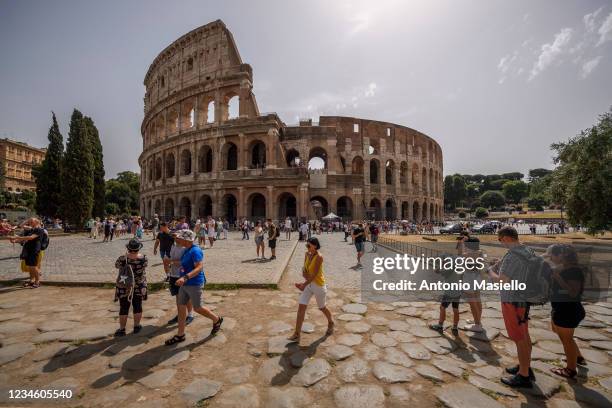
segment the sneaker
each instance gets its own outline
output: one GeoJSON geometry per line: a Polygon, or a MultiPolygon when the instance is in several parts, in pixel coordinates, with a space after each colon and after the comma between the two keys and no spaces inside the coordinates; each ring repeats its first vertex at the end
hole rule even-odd
{"type": "Polygon", "coordinates": [[[268,259],[271,260],[275,260],[276,258],[276,256],[272,256],[268,259]]]}
{"type": "Polygon", "coordinates": [[[451,330],[453,336],[457,337],[459,334],[458,328],[455,326],[453,326],[451,330]]]}
{"type": "Polygon", "coordinates": [[[114,332],[114,337],[122,337],[126,335],[126,330],[124,329],[117,329],[115,333],[114,332]]]}
{"type": "Polygon", "coordinates": [[[138,326],[134,326],[133,333],[135,334],[139,333],[142,329],[142,326],[140,325],[136,325],[138,326]]]}
{"type": "MultiPolygon", "coordinates": [[[[509,374],[513,375],[517,375],[519,371],[519,366],[517,365],[518,366],[510,367],[506,368],[505,371],[509,374]]],[[[529,377],[531,380],[535,380],[535,375],[532,369],[530,367],[529,370],[529,377]]]]}
{"type": "Polygon", "coordinates": [[[189,314],[186,318],[186,325],[188,325],[193,322],[194,318],[194,316],[189,316],[189,314]]]}
{"type": "Polygon", "coordinates": [[[533,384],[530,377],[524,377],[520,374],[516,374],[511,377],[506,377],[501,379],[501,382],[506,385],[513,388],[532,388],[533,384]]]}
{"type": "Polygon", "coordinates": [[[444,329],[443,325],[438,323],[439,324],[430,324],[429,327],[430,329],[435,331],[441,334],[442,334],[444,329]]]}
{"type": "Polygon", "coordinates": [[[473,323],[475,324],[468,324],[463,327],[464,330],[479,333],[484,331],[482,325],[473,323]]]}
{"type": "Polygon", "coordinates": [[[170,319],[167,323],[168,325],[177,324],[178,322],[178,316],[173,317],[175,318],[170,319]]]}

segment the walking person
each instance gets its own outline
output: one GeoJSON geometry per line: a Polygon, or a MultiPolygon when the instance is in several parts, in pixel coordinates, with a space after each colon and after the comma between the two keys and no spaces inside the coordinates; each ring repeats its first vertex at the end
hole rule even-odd
{"type": "Polygon", "coordinates": [[[160,221],[159,220],[158,214],[154,214],[154,217],[151,223],[152,232],[153,238],[153,240],[156,240],[157,233],[159,228],[160,221]]]}
{"type": "Polygon", "coordinates": [[[268,241],[268,245],[271,251],[271,257],[268,259],[272,260],[276,259],[276,247],[277,239],[280,235],[279,228],[273,223],[271,219],[267,220],[268,241]]]}
{"type": "MultiPolygon", "coordinates": [[[[43,245],[43,238],[46,233],[41,224],[39,218],[29,218],[24,224],[24,236],[13,236],[8,240],[12,243],[19,243],[23,245],[20,257],[23,267],[29,274],[29,281],[24,283],[23,287],[38,288],[40,285],[40,279],[43,245]]],[[[48,235],[47,237],[47,245],[48,243],[48,235]]]]}
{"type": "MultiPolygon", "coordinates": [[[[479,290],[475,288],[475,283],[483,280],[480,274],[480,270],[474,268],[465,271],[462,278],[463,281],[469,283],[471,290],[464,291],[463,295],[469,304],[473,319],[467,321],[466,325],[462,327],[463,330],[475,332],[482,332],[483,328],[481,323],[482,311],[482,304],[479,290]]],[[[480,249],[480,240],[476,237],[471,237],[466,229],[460,233],[456,247],[458,256],[474,260],[482,256],[480,249]]]]}
{"type": "Polygon", "coordinates": [[[285,234],[286,240],[290,240],[291,238],[292,221],[291,221],[290,217],[286,217],[284,225],[285,229],[285,234]]]}
{"type": "Polygon", "coordinates": [[[248,221],[249,220],[245,219],[244,220],[241,227],[243,235],[242,236],[242,240],[249,240],[249,228],[248,221]]]}
{"type": "MultiPolygon", "coordinates": [[[[180,288],[176,283],[181,276],[180,272],[181,270],[181,260],[186,248],[180,245],[174,244],[174,238],[172,235],[172,245],[169,254],[162,256],[165,271],[168,277],[169,289],[171,296],[175,297],[177,308],[177,315],[171,319],[166,323],[169,325],[178,323],[178,293],[180,288]]],[[[187,309],[186,325],[189,325],[194,320],[193,313],[193,307],[190,300],[186,305],[187,309]]]]}
{"type": "Polygon", "coordinates": [[[357,263],[356,268],[362,268],[361,259],[362,255],[363,257],[365,246],[365,232],[362,223],[359,223],[357,228],[354,229],[352,235],[357,254],[357,263]]]}
{"type": "Polygon", "coordinates": [[[326,297],[327,289],[324,276],[323,261],[322,255],[318,252],[320,249],[320,244],[318,238],[309,238],[306,243],[307,250],[305,254],[304,263],[302,270],[302,274],[304,278],[304,282],[294,284],[301,292],[296,320],[295,331],[288,339],[299,343],[302,327],[304,320],[307,307],[312,296],[315,297],[318,307],[327,319],[328,324],[326,336],[332,335],[335,325],[330,311],[326,305],[326,297]]]}
{"type": "Polygon", "coordinates": [[[194,232],[190,230],[180,230],[175,235],[175,243],[186,248],[180,259],[181,265],[180,278],[176,280],[176,285],[180,288],[177,295],[178,313],[178,330],[177,334],[165,342],[166,345],[171,345],[185,341],[185,331],[187,312],[187,304],[191,301],[194,311],[212,320],[213,326],[210,335],[215,335],[220,329],[223,322],[223,318],[217,315],[207,308],[202,305],[202,296],[203,290],[206,280],[203,265],[204,255],[202,250],[194,243],[196,236],[194,232]]]}
{"type": "Polygon", "coordinates": [[[216,229],[215,231],[216,224],[215,219],[210,216],[209,215],[207,225],[208,239],[210,247],[212,248],[215,240],[216,229]]]}
{"type": "Polygon", "coordinates": [[[376,252],[377,250],[377,243],[380,230],[379,229],[378,225],[374,222],[370,224],[369,228],[370,238],[372,246],[372,248],[371,252],[376,252]]]}
{"type": "Polygon", "coordinates": [[[168,226],[166,222],[162,222],[160,225],[160,230],[156,237],[153,252],[156,256],[159,248],[160,258],[161,256],[162,261],[166,258],[170,258],[170,252],[172,247],[174,243],[174,237],[170,232],[168,226]]]}
{"type": "Polygon", "coordinates": [[[131,239],[126,246],[127,254],[119,257],[115,263],[115,268],[119,269],[115,287],[115,301],[119,301],[120,305],[119,318],[120,328],[114,333],[115,337],[121,337],[126,335],[126,328],[129,310],[132,307],[134,323],[133,333],[139,333],[143,327],[140,325],[143,309],[141,303],[147,299],[146,269],[148,262],[146,256],[139,251],[144,245],[136,239],[131,239]]]}
{"type": "Polygon", "coordinates": [[[260,251],[261,249],[261,259],[263,260],[265,259],[265,255],[264,232],[263,226],[262,226],[260,221],[257,221],[256,225],[254,229],[254,239],[256,246],[257,258],[259,258],[260,251]]]}
{"type": "Polygon", "coordinates": [[[584,281],[584,273],[578,262],[578,257],[574,248],[568,245],[556,244],[548,247],[545,256],[552,265],[551,305],[552,309],[551,316],[551,330],[556,333],[562,343],[566,357],[566,367],[551,368],[551,372],[564,378],[575,378],[577,374],[577,365],[587,365],[574,338],[574,331],[585,317],[585,310],[581,303],[584,281]]]}
{"type": "MultiPolygon", "coordinates": [[[[517,366],[506,368],[506,372],[513,376],[502,378],[501,382],[511,387],[520,387],[531,388],[535,376],[530,366],[532,345],[528,329],[529,303],[519,300],[515,292],[505,290],[500,292],[502,311],[503,318],[509,339],[515,343],[519,362],[517,366]]],[[[516,229],[510,226],[504,226],[498,230],[498,240],[508,251],[503,258],[489,269],[489,274],[494,281],[510,282],[517,279],[520,284],[529,271],[529,262],[536,256],[533,250],[520,243],[516,229]]]]}

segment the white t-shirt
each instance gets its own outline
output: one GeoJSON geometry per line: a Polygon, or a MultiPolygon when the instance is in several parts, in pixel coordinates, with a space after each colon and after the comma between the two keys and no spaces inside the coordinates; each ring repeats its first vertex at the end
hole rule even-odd
{"type": "Polygon", "coordinates": [[[285,228],[290,229],[292,225],[292,223],[290,219],[287,219],[285,222],[285,228]]]}
{"type": "MultiPolygon", "coordinates": [[[[173,245],[170,251],[170,257],[171,261],[180,261],[182,256],[186,249],[186,248],[179,245],[173,245]]],[[[172,263],[170,267],[169,274],[170,277],[179,278],[180,276],[181,265],[172,263]]]]}
{"type": "Polygon", "coordinates": [[[305,223],[301,225],[300,229],[302,233],[302,234],[306,234],[308,233],[309,225],[306,223],[305,223]]]}

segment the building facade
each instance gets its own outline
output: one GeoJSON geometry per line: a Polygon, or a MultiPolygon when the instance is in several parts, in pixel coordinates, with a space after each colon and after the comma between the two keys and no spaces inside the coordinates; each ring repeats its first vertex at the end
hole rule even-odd
{"type": "Polygon", "coordinates": [[[46,150],[30,146],[28,144],[4,138],[0,140],[0,161],[4,167],[5,181],[4,186],[6,190],[13,192],[20,192],[26,190],[36,190],[35,180],[32,175],[32,168],[42,162],[45,156],[46,150]]]}
{"type": "Polygon", "coordinates": [[[251,66],[242,62],[232,35],[222,21],[218,20],[187,33],[165,49],[156,57],[145,76],[144,119],[141,127],[143,151],[139,158],[141,172],[140,211],[146,218],[158,214],[165,218],[184,215],[194,219],[210,215],[233,219],[245,217],[252,219],[293,217],[303,219],[314,219],[332,212],[346,219],[375,219],[441,220],[443,216],[442,148],[429,136],[407,127],[385,122],[348,117],[322,116],[317,124],[305,119],[296,126],[288,126],[274,113],[260,114],[253,91],[253,75],[251,66]],[[309,169],[308,163],[315,158],[322,165],[317,169],[309,169]]]}

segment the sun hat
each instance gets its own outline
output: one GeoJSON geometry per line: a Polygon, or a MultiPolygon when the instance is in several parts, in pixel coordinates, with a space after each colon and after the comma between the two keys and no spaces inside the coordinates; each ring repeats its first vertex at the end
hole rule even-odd
{"type": "Polygon", "coordinates": [[[139,251],[143,246],[143,244],[139,241],[136,239],[132,239],[126,244],[126,249],[127,247],[128,251],[139,251]]]}
{"type": "Polygon", "coordinates": [[[192,231],[188,229],[184,229],[186,230],[181,230],[177,231],[174,235],[176,238],[184,240],[193,242],[196,238],[196,234],[192,231]]]}

